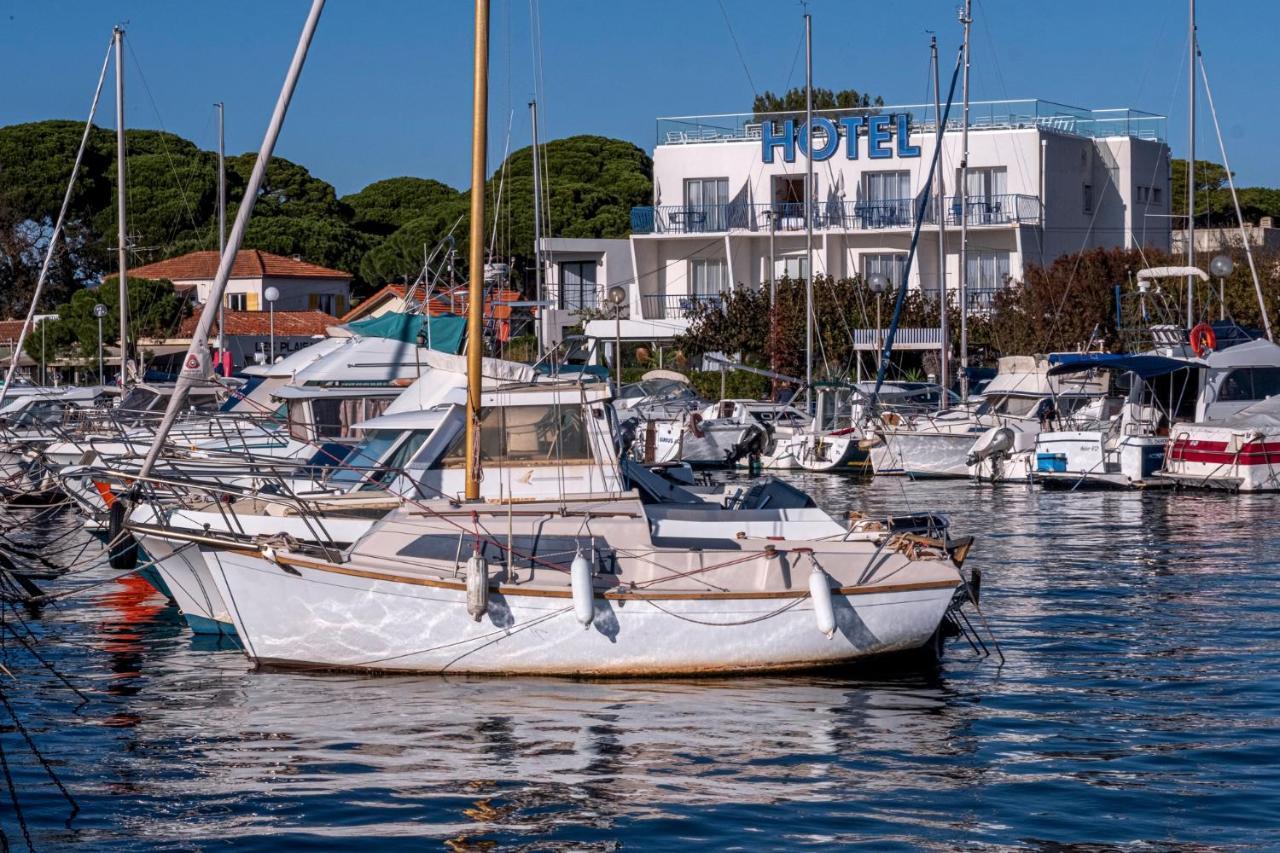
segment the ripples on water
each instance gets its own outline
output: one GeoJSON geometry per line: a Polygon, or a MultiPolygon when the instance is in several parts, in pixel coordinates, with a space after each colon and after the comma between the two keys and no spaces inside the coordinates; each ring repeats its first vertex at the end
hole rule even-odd
{"type": "MultiPolygon", "coordinates": [[[[551,680],[324,676],[252,671],[234,645],[190,636],[174,611],[138,581],[117,582],[26,619],[43,653],[90,699],[85,705],[8,639],[1,658],[18,678],[2,689],[83,808],[74,821],[5,718],[0,734],[38,850],[71,845],[116,849],[346,847],[359,838],[378,837],[378,849],[428,846],[604,849],[773,848],[862,844],[875,849],[1032,846],[1259,847],[1280,844],[1280,718],[1277,496],[1044,492],[953,483],[870,482],[814,475],[794,478],[827,508],[880,514],[930,508],[949,512],[957,529],[980,537],[970,559],[984,570],[983,607],[1008,659],[1003,667],[977,659],[958,641],[937,670],[744,680],[583,683],[551,680]]],[[[74,523],[68,516],[15,533],[37,547],[74,523]]],[[[12,807],[0,791],[0,828],[21,844],[12,807]]]]}

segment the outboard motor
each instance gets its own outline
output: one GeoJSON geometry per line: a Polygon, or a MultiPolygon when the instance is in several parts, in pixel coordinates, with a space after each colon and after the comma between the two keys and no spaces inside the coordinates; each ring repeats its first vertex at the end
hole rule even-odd
{"type": "Polygon", "coordinates": [[[1007,454],[1014,448],[1015,438],[1014,431],[1008,427],[996,427],[990,429],[977,439],[970,451],[966,461],[968,465],[975,465],[986,459],[1001,455],[1007,454]]]}

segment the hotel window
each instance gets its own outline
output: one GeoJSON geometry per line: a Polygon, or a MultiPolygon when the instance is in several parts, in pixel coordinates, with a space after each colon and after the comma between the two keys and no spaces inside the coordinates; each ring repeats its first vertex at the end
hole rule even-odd
{"type": "Polygon", "coordinates": [[[1082,208],[1084,213],[1089,214],[1093,213],[1094,209],[1093,185],[1085,182],[1082,186],[1082,208]]]}
{"type": "Polygon", "coordinates": [[[684,180],[684,209],[673,214],[679,221],[674,223],[678,229],[686,232],[719,231],[725,230],[726,212],[728,200],[728,178],[699,178],[684,180]]]}
{"type": "Polygon", "coordinates": [[[885,276],[893,287],[898,288],[905,280],[907,253],[882,253],[880,254],[862,254],[862,260],[864,281],[877,274],[885,276]]]}
{"type": "MultiPolygon", "coordinates": [[[[968,171],[966,179],[967,184],[966,195],[969,224],[988,224],[1008,221],[1011,211],[1007,206],[1007,169],[1002,167],[974,168],[968,171]]],[[[953,201],[953,219],[959,222],[959,199],[953,201]]]]}
{"type": "Polygon", "coordinates": [[[910,172],[906,171],[867,172],[864,176],[864,200],[858,208],[863,227],[905,226],[911,223],[913,198],[910,181],[910,172]]]}
{"type": "Polygon", "coordinates": [[[803,256],[790,256],[775,259],[775,267],[774,274],[776,279],[788,278],[794,281],[804,281],[807,277],[807,258],[803,256]]]}
{"type": "Polygon", "coordinates": [[[559,308],[574,311],[596,308],[597,303],[597,290],[596,273],[597,265],[595,261],[574,261],[560,263],[559,308]]]}
{"type": "Polygon", "coordinates": [[[977,292],[993,292],[1005,287],[1010,274],[1010,261],[1009,254],[1005,252],[992,252],[970,251],[966,259],[966,287],[971,295],[977,292]]]}
{"type": "Polygon", "coordinates": [[[726,261],[722,259],[697,259],[689,261],[689,282],[691,295],[702,297],[717,296],[727,290],[727,268],[726,261]]]}
{"type": "MultiPolygon", "coordinates": [[[[777,230],[799,230],[804,228],[804,188],[805,178],[801,175],[782,175],[772,177],[772,203],[773,227],[777,230]]],[[[811,195],[816,204],[816,191],[811,195]]],[[[816,189],[817,175],[814,179],[816,189]]]]}
{"type": "Polygon", "coordinates": [[[248,294],[244,293],[228,293],[225,298],[225,304],[226,310],[235,311],[244,311],[248,310],[248,294]]]}

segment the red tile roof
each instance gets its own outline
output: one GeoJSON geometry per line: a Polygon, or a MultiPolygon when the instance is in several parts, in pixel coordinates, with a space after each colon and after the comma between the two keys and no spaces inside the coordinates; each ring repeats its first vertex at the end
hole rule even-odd
{"type": "MultiPolygon", "coordinates": [[[[405,284],[385,284],[380,290],[362,300],[343,316],[340,321],[344,324],[364,318],[380,305],[394,298],[405,299],[408,289],[405,284]]],[[[468,310],[467,292],[465,288],[456,288],[452,291],[434,292],[429,302],[429,312],[432,317],[450,313],[465,317],[468,310]]],[[[512,309],[502,303],[521,300],[521,292],[510,289],[502,289],[495,292],[487,290],[485,300],[484,316],[510,319],[512,309]]],[[[422,303],[422,290],[418,289],[414,300],[420,310],[422,303]]]]}
{"type": "MultiPolygon", "coordinates": [[[[326,268],[297,259],[253,249],[239,251],[232,267],[231,278],[236,279],[269,277],[274,278],[298,278],[351,279],[351,273],[326,268]]],[[[128,270],[130,274],[143,278],[168,279],[176,282],[186,280],[212,280],[216,274],[220,258],[217,251],[198,251],[128,270]]]]}
{"type": "MultiPolygon", "coordinates": [[[[339,324],[338,318],[317,310],[304,311],[274,311],[275,334],[279,337],[307,337],[325,334],[327,327],[339,324]]],[[[228,336],[252,336],[265,337],[270,334],[271,326],[270,311],[233,311],[227,310],[225,316],[228,336]]],[[[188,338],[193,336],[203,305],[185,319],[179,327],[178,336],[188,338]]],[[[216,317],[211,329],[211,336],[217,335],[217,322],[216,317]]]]}
{"type": "Polygon", "coordinates": [[[0,321],[0,341],[6,342],[15,341],[19,338],[25,320],[6,320],[0,321]]]}

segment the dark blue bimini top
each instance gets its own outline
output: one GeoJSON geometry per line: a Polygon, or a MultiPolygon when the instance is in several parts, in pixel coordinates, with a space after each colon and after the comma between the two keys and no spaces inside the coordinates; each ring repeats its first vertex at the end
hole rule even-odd
{"type": "Polygon", "coordinates": [[[1155,355],[1116,354],[1104,353],[1051,353],[1048,358],[1052,366],[1048,372],[1050,376],[1081,372],[1092,369],[1101,369],[1125,372],[1132,372],[1145,379],[1166,375],[1175,371],[1200,366],[1197,362],[1155,355]]]}

